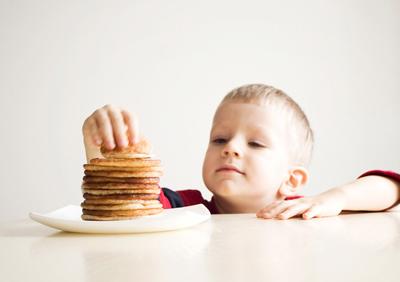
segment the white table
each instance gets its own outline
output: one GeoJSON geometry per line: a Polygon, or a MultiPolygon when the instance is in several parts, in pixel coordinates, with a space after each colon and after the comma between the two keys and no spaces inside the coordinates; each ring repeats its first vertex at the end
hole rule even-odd
{"type": "Polygon", "coordinates": [[[0,224],[0,280],[5,282],[18,281],[49,281],[53,282],[68,281],[108,281],[229,281],[325,281],[400,281],[400,212],[352,214],[306,221],[299,219],[285,221],[257,219],[253,214],[227,215],[213,215],[211,220],[191,228],[178,231],[142,234],[108,235],[90,235],[61,232],[41,225],[28,219],[0,224]]]}

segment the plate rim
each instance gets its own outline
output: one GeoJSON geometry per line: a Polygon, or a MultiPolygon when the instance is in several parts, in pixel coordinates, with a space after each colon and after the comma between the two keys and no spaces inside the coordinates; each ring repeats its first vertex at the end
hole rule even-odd
{"type": "MultiPolygon", "coordinates": [[[[56,218],[49,216],[49,214],[67,208],[80,208],[80,206],[70,204],[65,206],[45,213],[35,212],[29,212],[29,216],[32,220],[48,227],[67,232],[82,233],[113,234],[134,233],[160,232],[165,231],[176,230],[190,227],[199,224],[208,220],[211,216],[210,212],[203,204],[199,204],[185,207],[169,209],[164,210],[170,213],[186,212],[197,213],[197,217],[194,221],[184,224],[178,221],[174,222],[170,226],[164,227],[158,229],[153,226],[148,226],[140,228],[134,225],[129,226],[129,222],[133,220],[109,221],[88,221],[56,218]]],[[[139,219],[148,219],[148,217],[138,218],[139,219]]]]}

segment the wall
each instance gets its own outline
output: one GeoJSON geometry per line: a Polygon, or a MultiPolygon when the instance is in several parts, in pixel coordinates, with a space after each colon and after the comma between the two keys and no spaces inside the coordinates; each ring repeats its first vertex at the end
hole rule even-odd
{"type": "Polygon", "coordinates": [[[26,218],[29,211],[48,211],[69,204],[79,204],[82,198],[80,188],[84,159],[81,129],[84,119],[97,108],[109,103],[124,107],[139,115],[142,132],[152,140],[157,156],[162,159],[166,172],[161,185],[176,189],[199,188],[209,197],[201,178],[201,167],[212,116],[218,102],[230,89],[246,83],[261,82],[281,88],[298,101],[308,115],[316,135],[315,153],[311,168],[311,181],[303,193],[313,194],[350,180],[366,170],[374,168],[400,170],[399,130],[400,78],[400,1],[306,1],[210,1],[1,1],[0,6],[0,120],[2,149],[0,199],[0,220],[26,218]]]}

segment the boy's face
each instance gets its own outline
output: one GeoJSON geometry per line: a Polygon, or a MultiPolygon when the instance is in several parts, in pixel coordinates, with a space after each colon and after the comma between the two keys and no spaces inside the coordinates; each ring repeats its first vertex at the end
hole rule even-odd
{"type": "Polygon", "coordinates": [[[282,114],[271,106],[262,106],[254,104],[241,102],[224,102],[218,109],[215,115],[210,136],[210,141],[203,165],[203,177],[205,184],[212,193],[217,197],[228,199],[239,203],[244,212],[255,212],[269,203],[279,198],[277,191],[288,178],[289,165],[288,142],[289,135],[285,126],[285,120],[282,114]]]}

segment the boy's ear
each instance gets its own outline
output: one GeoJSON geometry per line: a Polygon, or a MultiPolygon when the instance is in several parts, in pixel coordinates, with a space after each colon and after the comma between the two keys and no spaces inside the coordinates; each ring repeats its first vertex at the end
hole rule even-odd
{"type": "Polygon", "coordinates": [[[288,178],[282,185],[279,190],[280,194],[285,197],[296,196],[301,188],[307,183],[309,174],[307,169],[303,167],[299,166],[298,167],[294,167],[289,170],[289,173],[288,178]]]}

